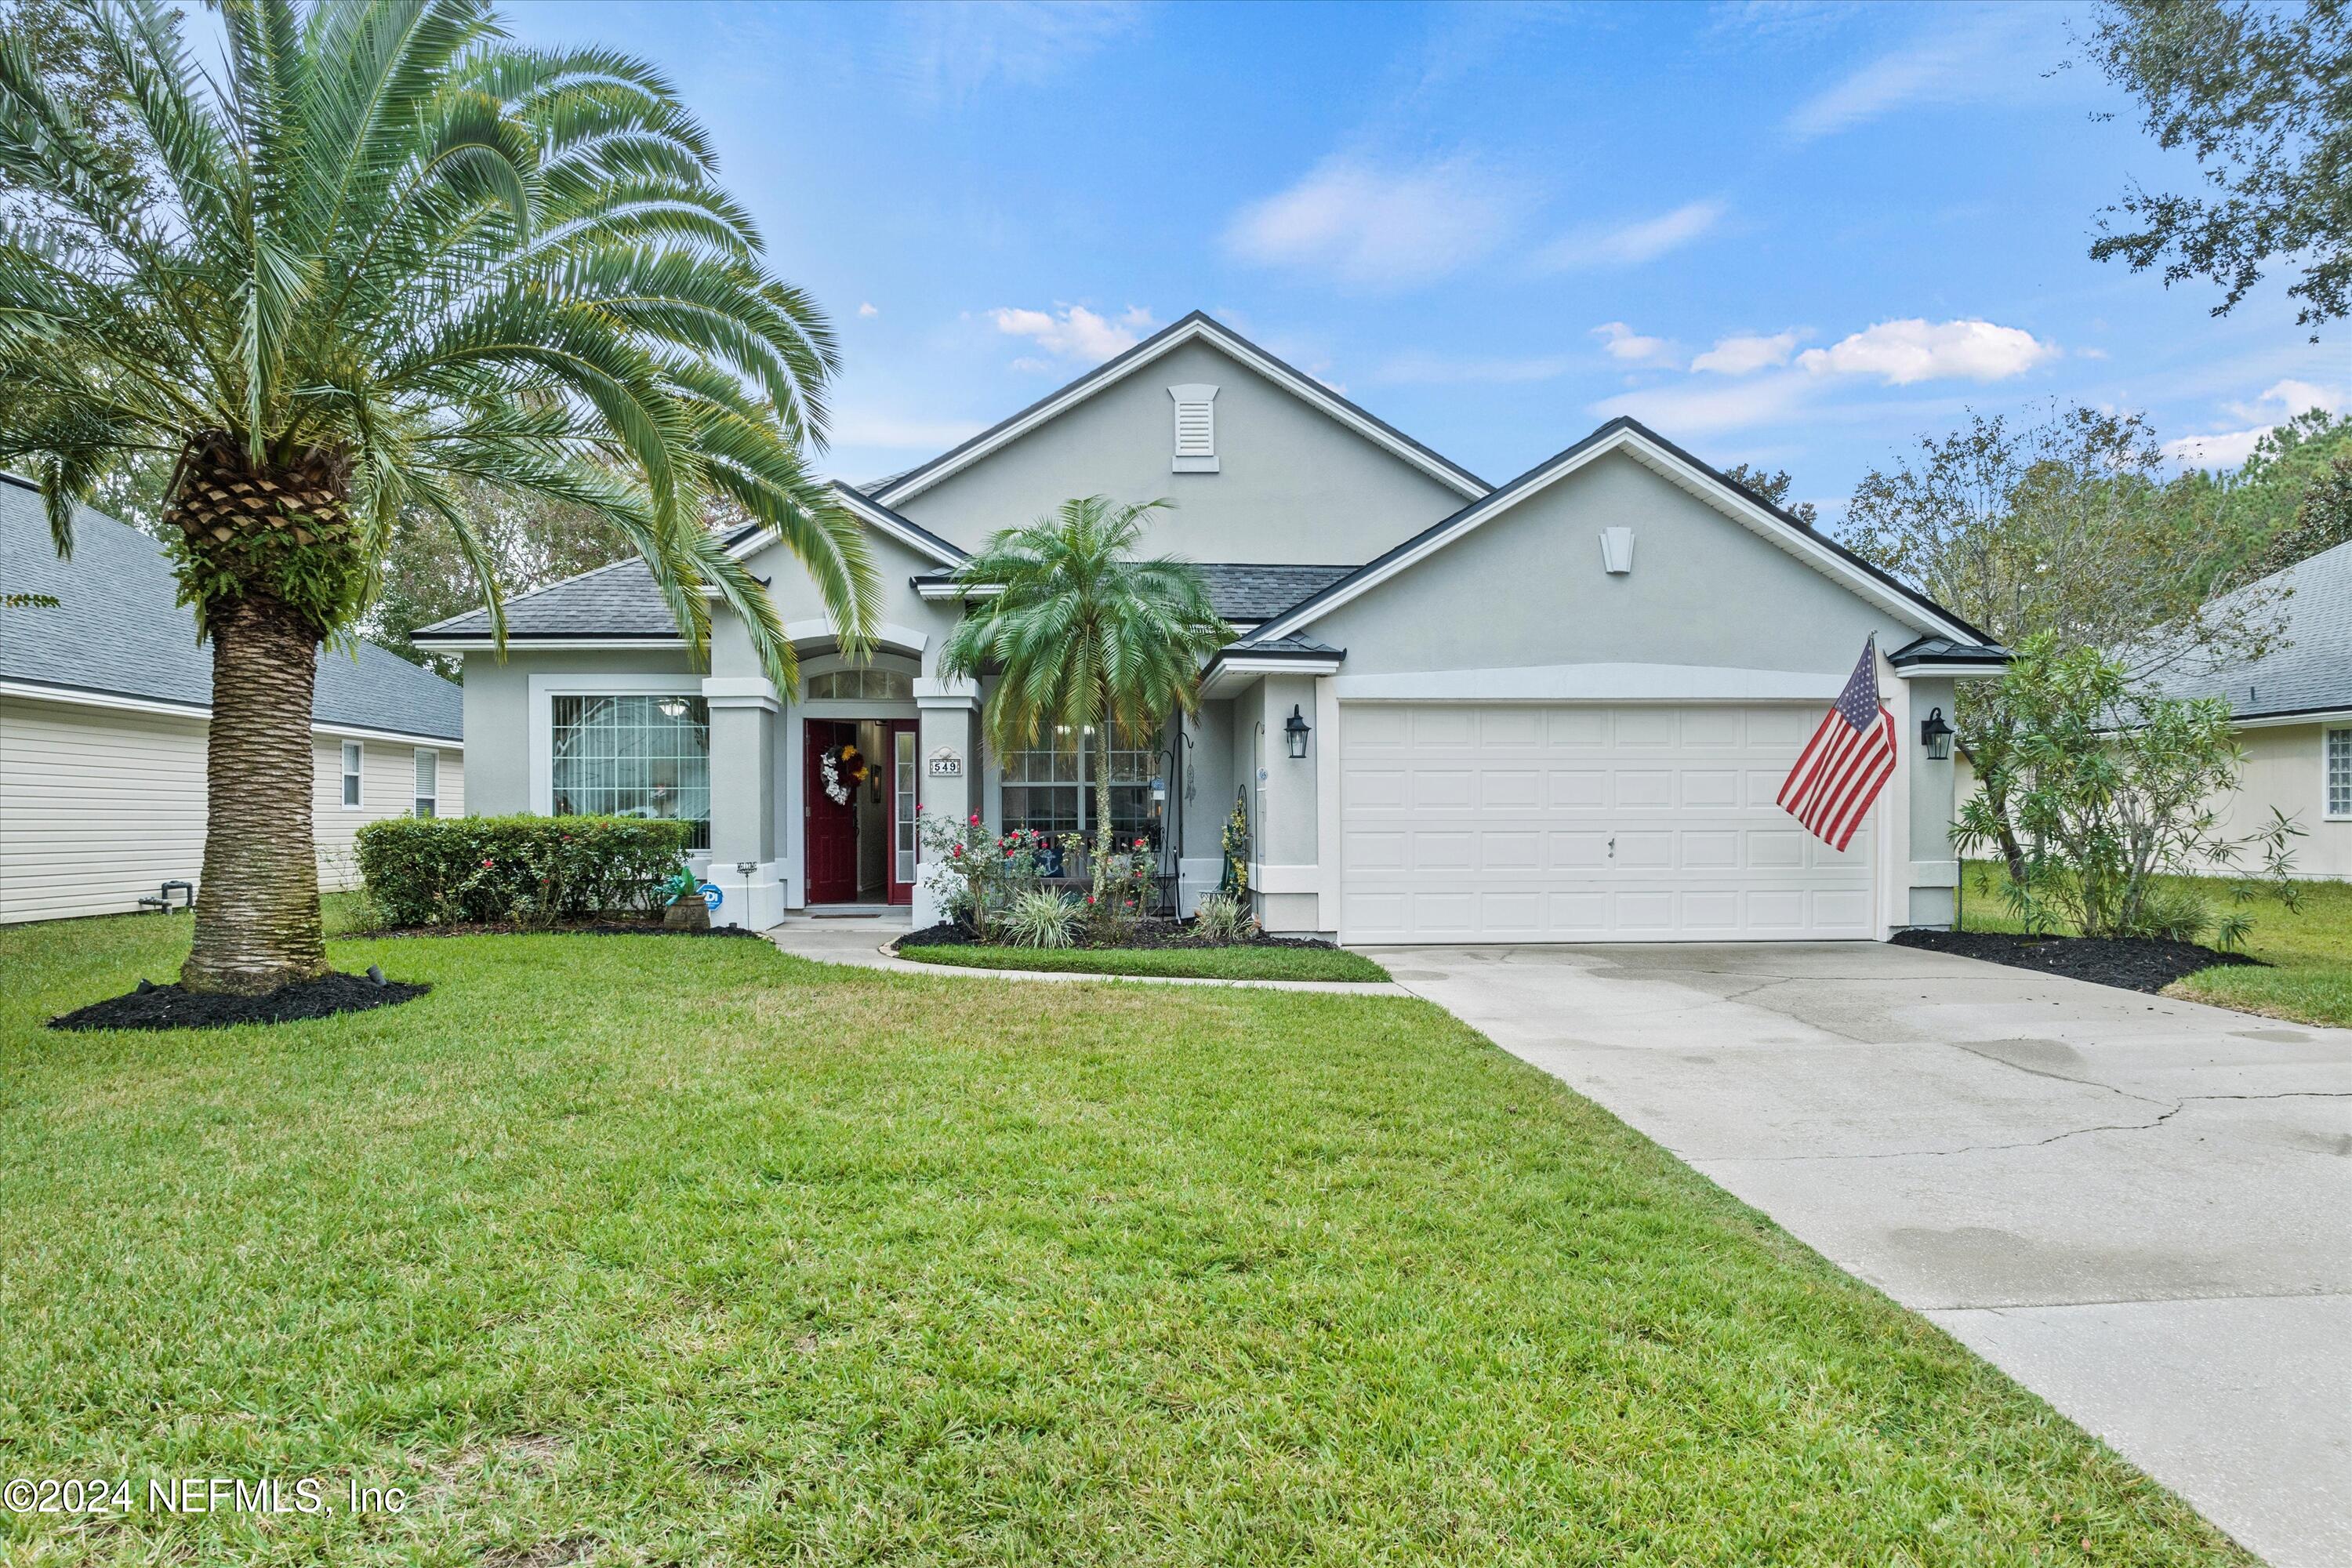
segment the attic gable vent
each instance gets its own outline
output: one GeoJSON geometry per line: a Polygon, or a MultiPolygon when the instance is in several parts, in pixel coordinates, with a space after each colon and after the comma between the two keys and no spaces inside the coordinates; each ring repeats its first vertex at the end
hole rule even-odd
{"type": "Polygon", "coordinates": [[[1219,390],[1217,385],[1195,384],[1171,386],[1168,390],[1174,404],[1174,447],[1171,472],[1217,472],[1221,467],[1216,454],[1214,423],[1214,400],[1219,390]]]}

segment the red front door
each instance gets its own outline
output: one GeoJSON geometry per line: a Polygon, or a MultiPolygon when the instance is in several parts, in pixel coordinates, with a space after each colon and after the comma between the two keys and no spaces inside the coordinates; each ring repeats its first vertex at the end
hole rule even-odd
{"type": "Polygon", "coordinates": [[[884,755],[875,764],[883,770],[884,790],[890,807],[887,816],[887,898],[890,904],[911,904],[917,859],[919,785],[919,750],[915,721],[893,721],[885,724],[884,755]]]}
{"type": "Polygon", "coordinates": [[[805,897],[809,903],[853,902],[857,893],[857,809],[854,789],[845,803],[837,803],[826,793],[823,764],[825,753],[844,744],[855,744],[856,726],[853,723],[812,720],[805,721],[804,835],[806,861],[805,897]]]}

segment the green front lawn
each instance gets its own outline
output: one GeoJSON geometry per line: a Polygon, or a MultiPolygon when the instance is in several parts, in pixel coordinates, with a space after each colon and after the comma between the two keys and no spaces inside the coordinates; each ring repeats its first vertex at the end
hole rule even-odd
{"type": "Polygon", "coordinates": [[[1055,950],[997,946],[944,944],[901,947],[899,956],[909,961],[962,967],[1125,975],[1380,983],[1390,979],[1386,971],[1373,961],[1345,950],[1256,946],[1150,949],[1055,950]]]}
{"type": "MultiPolygon", "coordinates": [[[[2243,950],[2271,967],[2231,965],[2206,969],[2169,987],[2170,993],[2226,1006],[2314,1024],[2352,1027],[2352,883],[2330,880],[2303,883],[2299,911],[2288,910],[2275,899],[2263,894],[2244,908],[2254,926],[2243,950]]],[[[1965,925],[1974,931],[2016,931],[2022,928],[2000,897],[1998,868],[1989,863],[1970,862],[1967,868],[1965,925]]],[[[2219,912],[2234,910],[2227,879],[2208,878],[2164,879],[2197,887],[2219,912]]]]}
{"type": "Polygon", "coordinates": [[[1042,985],[805,964],[755,942],[554,936],[337,941],[335,960],[436,984],[418,1003],[340,1019],[194,1035],[60,1035],[39,1020],[172,970],[187,939],[179,916],[0,929],[0,1474],[131,1477],[142,1502],[126,1521],[0,1513],[0,1561],[39,1563],[2246,1563],[2189,1510],[1937,1331],[1837,1270],[1595,1107],[1416,1000],[1250,990],[1042,985]],[[403,1487],[415,1500],[401,1514],[164,1517],[143,1506],[147,1478],[169,1474],[403,1487]]]}

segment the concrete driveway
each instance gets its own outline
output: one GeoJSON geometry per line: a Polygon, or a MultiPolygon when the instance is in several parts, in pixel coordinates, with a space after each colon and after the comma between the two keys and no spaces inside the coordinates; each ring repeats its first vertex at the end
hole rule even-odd
{"type": "Polygon", "coordinates": [[[1877,943],[1370,950],[1399,981],[1601,1103],[1843,1267],[1935,1321],[2181,1495],[2243,1544],[2282,1567],[2352,1563],[2352,1031],[2315,1028],[1877,943]]]}

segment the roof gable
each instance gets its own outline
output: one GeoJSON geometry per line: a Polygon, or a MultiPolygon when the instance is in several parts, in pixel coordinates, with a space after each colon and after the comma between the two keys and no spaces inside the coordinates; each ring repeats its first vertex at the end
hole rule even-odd
{"type": "Polygon", "coordinates": [[[1709,505],[1713,510],[1840,584],[1885,613],[1923,634],[1984,647],[1990,637],[1780,510],[1774,508],[1631,418],[1619,418],[1297,605],[1271,617],[1234,647],[1234,652],[1293,637],[1323,616],[1399,574],[1603,456],[1622,452],[1709,505]]]}
{"type": "Polygon", "coordinates": [[[2334,546],[2223,597],[2243,602],[2284,592],[2288,595],[2278,608],[2283,636],[2263,658],[2215,669],[2170,671],[2158,682],[2168,696],[2219,697],[2229,702],[2234,717],[2247,719],[2352,710],[2352,541],[2334,546]]]}
{"type": "Polygon", "coordinates": [[[1205,342],[1332,419],[1414,467],[1466,499],[1486,494],[1485,481],[1202,312],[1196,311],[938,458],[882,482],[872,490],[872,500],[894,509],[1188,343],[1205,342]]]}

